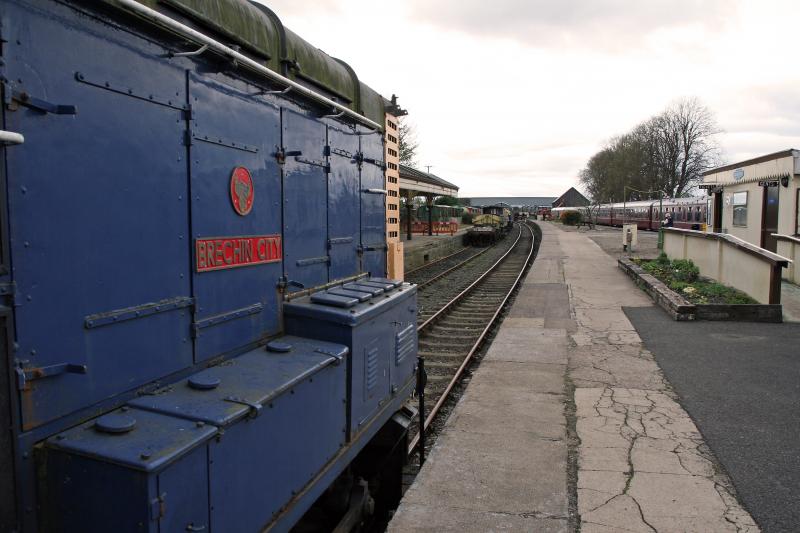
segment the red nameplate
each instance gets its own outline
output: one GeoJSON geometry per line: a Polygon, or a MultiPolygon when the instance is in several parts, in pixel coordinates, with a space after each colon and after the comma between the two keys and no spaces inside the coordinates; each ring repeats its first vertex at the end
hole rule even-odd
{"type": "Polygon", "coordinates": [[[201,272],[281,261],[282,257],[281,236],[276,235],[262,236],[229,237],[196,239],[196,272],[201,272]]]}

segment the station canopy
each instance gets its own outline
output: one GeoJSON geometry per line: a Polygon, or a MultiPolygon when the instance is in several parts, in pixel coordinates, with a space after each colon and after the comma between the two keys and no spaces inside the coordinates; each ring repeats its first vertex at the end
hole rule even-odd
{"type": "Polygon", "coordinates": [[[399,173],[399,187],[403,196],[421,196],[450,196],[457,197],[458,193],[459,187],[433,174],[421,171],[409,166],[400,164],[399,173]]]}

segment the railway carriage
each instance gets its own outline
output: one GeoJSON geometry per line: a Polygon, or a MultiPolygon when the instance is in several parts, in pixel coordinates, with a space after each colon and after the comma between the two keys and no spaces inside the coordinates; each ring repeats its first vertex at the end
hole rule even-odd
{"type": "MultiPolygon", "coordinates": [[[[349,65],[328,56],[287,29],[268,8],[243,0],[6,0],[0,4],[0,71],[2,96],[0,238],[0,327],[3,355],[0,378],[0,531],[36,532],[288,531],[332,487],[342,487],[324,508],[369,510],[370,495],[398,497],[407,427],[413,414],[404,405],[414,386],[417,342],[415,287],[386,279],[384,125],[391,104],[360,80],[349,65]]],[[[336,526],[336,511],[325,518],[336,526]]]]}
{"type": "MultiPolygon", "coordinates": [[[[704,229],[707,219],[707,203],[705,198],[699,197],[664,199],[660,204],[658,200],[636,201],[621,203],[602,204],[593,209],[592,215],[598,225],[620,226],[627,224],[636,224],[639,229],[648,230],[655,230],[659,229],[664,218],[668,212],[673,220],[673,227],[698,230],[704,229]]],[[[589,209],[584,207],[562,207],[552,209],[553,215],[558,218],[564,211],[580,211],[586,219],[589,215],[589,209]]]]}

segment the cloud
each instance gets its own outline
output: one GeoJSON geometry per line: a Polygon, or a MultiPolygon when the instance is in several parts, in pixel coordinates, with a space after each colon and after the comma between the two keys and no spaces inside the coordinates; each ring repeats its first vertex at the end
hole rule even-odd
{"type": "Polygon", "coordinates": [[[480,0],[411,0],[411,16],[444,29],[501,38],[509,38],[540,47],[597,47],[609,49],[621,49],[644,40],[653,32],[689,26],[702,26],[706,32],[719,28],[732,11],[731,3],[724,0],[651,0],[643,1],[617,0],[564,0],[557,2],[550,0],[495,0],[491,3],[480,0]]]}
{"type": "Polygon", "coordinates": [[[725,133],[796,137],[800,136],[800,123],[797,119],[800,114],[800,101],[797,97],[797,81],[780,83],[754,85],[732,91],[721,98],[719,122],[725,133]]]}

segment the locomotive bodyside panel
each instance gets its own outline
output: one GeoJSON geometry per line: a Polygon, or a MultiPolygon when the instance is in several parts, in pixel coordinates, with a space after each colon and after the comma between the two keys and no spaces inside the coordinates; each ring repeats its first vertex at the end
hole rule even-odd
{"type": "Polygon", "coordinates": [[[361,222],[361,272],[368,272],[371,276],[382,277],[386,276],[386,235],[385,231],[386,223],[385,210],[386,194],[385,187],[383,133],[361,129],[360,137],[360,150],[364,159],[360,174],[361,202],[360,216],[361,222]]]}
{"type": "MultiPolygon", "coordinates": [[[[208,441],[215,424],[164,410],[159,427],[201,432],[206,440],[181,444],[167,462],[151,467],[119,461],[131,453],[146,463],[159,439],[145,428],[146,413],[132,434],[100,437],[93,452],[65,447],[75,428],[89,436],[98,415],[151,396],[157,387],[183,387],[181,380],[212,363],[224,369],[282,330],[282,289],[293,281],[307,288],[363,272],[382,277],[386,273],[385,190],[383,132],[351,125],[352,118],[331,118],[318,99],[274,90],[283,88],[216,50],[180,58],[181,53],[199,48],[186,34],[170,32],[112,2],[11,0],[0,5],[5,103],[3,128],[25,134],[25,144],[1,149],[8,190],[8,252],[0,246],[0,283],[16,281],[15,306],[4,323],[17,350],[6,352],[1,380],[0,423],[13,430],[0,436],[0,493],[7,494],[0,507],[0,529],[88,531],[92,530],[260,529],[274,519],[279,529],[288,529],[400,407],[413,387],[416,348],[415,305],[399,298],[359,330],[359,365],[333,365],[292,389],[282,390],[260,416],[237,420],[223,438],[208,441]],[[345,395],[357,388],[358,405],[345,395]],[[47,449],[35,462],[34,450],[47,449]]],[[[203,2],[146,0],[144,4],[217,37],[227,34],[178,5],[208,9],[203,2]]],[[[383,121],[383,98],[362,84],[362,96],[352,101],[383,121]]],[[[253,408],[250,397],[230,397],[224,403],[253,408]]],[[[290,370],[275,367],[268,375],[292,378],[290,370]]],[[[262,51],[242,43],[242,52],[257,56],[262,51]]],[[[219,6],[239,5],[244,0],[225,0],[219,6]]],[[[266,62],[274,68],[277,54],[266,62]]]]}
{"type": "Polygon", "coordinates": [[[324,123],[304,111],[283,107],[282,112],[282,145],[286,151],[286,159],[283,168],[283,200],[284,274],[288,280],[310,287],[327,283],[328,276],[327,183],[327,158],[325,154],[327,143],[327,129],[324,123]]]}
{"type": "Polygon", "coordinates": [[[359,149],[359,136],[352,129],[334,125],[328,125],[328,140],[330,148],[330,172],[328,176],[328,208],[329,253],[331,260],[329,277],[333,280],[348,277],[359,273],[359,264],[357,251],[360,243],[359,204],[359,170],[357,160],[359,149]]]}
{"type": "Polygon", "coordinates": [[[200,361],[250,345],[279,332],[277,283],[281,275],[281,182],[279,166],[273,154],[280,143],[280,110],[277,105],[253,95],[258,93],[258,87],[220,75],[201,76],[193,73],[189,75],[189,102],[191,106],[191,170],[193,269],[195,360],[200,361]]]}
{"type": "Polygon", "coordinates": [[[6,114],[7,127],[24,135],[27,142],[7,152],[10,239],[19,304],[15,311],[18,358],[29,379],[20,389],[23,429],[29,429],[191,365],[190,314],[185,307],[190,296],[187,181],[184,136],[185,74],[178,68],[157,58],[165,49],[129,33],[102,26],[98,32],[85,31],[85,17],[64,8],[41,13],[36,7],[11,3],[4,9],[10,41],[4,51],[11,90],[16,96],[6,114]]]}

